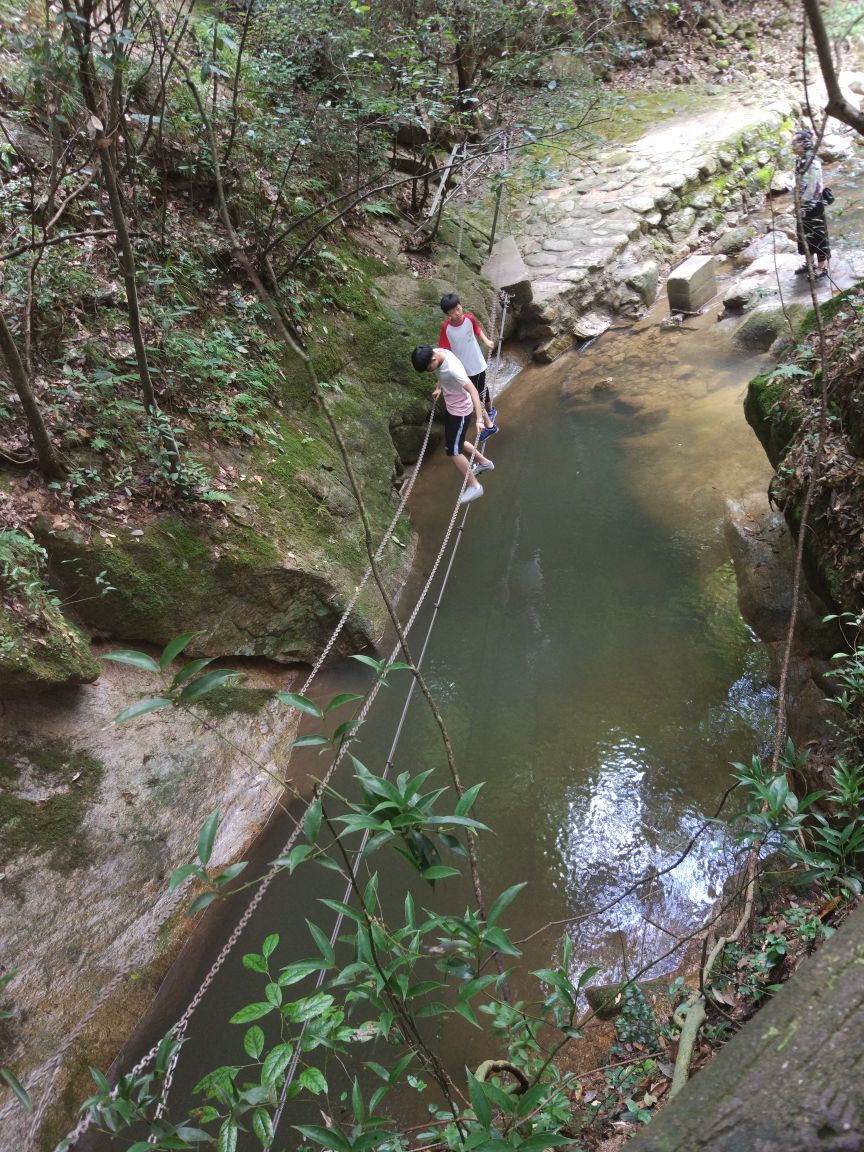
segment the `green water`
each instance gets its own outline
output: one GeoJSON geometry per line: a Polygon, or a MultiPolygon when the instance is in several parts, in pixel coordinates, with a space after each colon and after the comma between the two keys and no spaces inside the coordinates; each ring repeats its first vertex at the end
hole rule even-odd
{"type": "MultiPolygon", "coordinates": [[[[608,334],[586,353],[523,372],[499,398],[501,433],[489,443],[497,470],[484,476],[486,496],[471,506],[423,667],[449,728],[465,783],[485,781],[478,814],[494,831],[482,841],[483,878],[490,899],[509,884],[528,881],[524,895],[511,908],[515,938],[525,938],[526,969],[550,962],[566,929],[575,943],[574,969],[596,963],[607,978],[634,971],[663,954],[705,915],[733,861],[724,830],[711,824],[682,865],[598,914],[597,910],[675,858],[719,803],[730,782],[729,763],[759,750],[769,730],[773,693],[766,685],[762,653],[736,612],[734,581],[721,534],[725,499],[765,489],[770,469],[740,410],[744,387],[760,363],[728,353],[722,328],[710,316],[688,331],[666,331],[650,318],[624,334],[608,334]]],[[[207,1067],[240,1059],[241,1030],[224,1024],[233,1009],[260,996],[260,978],[242,968],[241,957],[270,932],[280,932],[280,963],[311,951],[304,918],[315,917],[329,933],[329,915],[317,901],[322,894],[341,896],[317,871],[302,871],[275,884],[194,1017],[175,1081],[176,1106],[207,1067]]],[[[407,616],[433,559],[458,490],[456,470],[440,455],[423,470],[411,506],[423,540],[414,577],[399,606],[407,616]]],[[[156,1013],[132,1051],[178,1016],[243,907],[242,901],[210,918],[209,933],[188,948],[156,1013]]],[[[440,739],[420,697],[411,704],[393,770],[445,769],[440,739]]],[[[385,762],[409,682],[397,677],[381,694],[355,751],[373,769],[385,762]]],[[[362,685],[367,671],[350,660],[319,685],[320,697],[362,685]]],[[[467,1025],[444,1038],[458,1066],[470,1055],[488,1057],[467,1025]]],[[[407,868],[382,853],[376,862],[399,901],[410,881],[407,868]]],[[[459,907],[468,900],[465,886],[448,881],[421,899],[459,907]]],[[[411,636],[416,655],[439,592],[437,583],[411,636]]],[[[272,860],[288,831],[274,828],[260,855],[272,860]]],[[[309,757],[308,770],[323,773],[322,761],[309,757]]],[[[665,957],[656,971],[671,971],[675,958],[665,957]]]]}

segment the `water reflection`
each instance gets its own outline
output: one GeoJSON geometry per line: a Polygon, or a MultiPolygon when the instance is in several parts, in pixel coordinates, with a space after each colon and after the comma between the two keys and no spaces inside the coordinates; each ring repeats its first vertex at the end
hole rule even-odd
{"type": "MultiPolygon", "coordinates": [[[[656,787],[656,768],[646,744],[622,732],[597,745],[588,788],[572,789],[567,802],[565,819],[556,839],[555,852],[567,901],[574,907],[605,909],[590,916],[572,930],[576,951],[574,972],[590,963],[603,965],[605,979],[629,975],[674,946],[675,941],[693,929],[716,897],[731,861],[731,848],[720,826],[704,830],[704,815],[688,805],[683,812],[677,812],[679,798],[656,787]],[[681,863],[661,875],[700,830],[701,835],[681,863]],[[681,851],[669,850],[676,840],[681,851]],[[672,819],[663,824],[664,811],[672,819]]],[[[674,955],[668,956],[647,974],[653,976],[672,969],[677,961],[674,955]]]]}

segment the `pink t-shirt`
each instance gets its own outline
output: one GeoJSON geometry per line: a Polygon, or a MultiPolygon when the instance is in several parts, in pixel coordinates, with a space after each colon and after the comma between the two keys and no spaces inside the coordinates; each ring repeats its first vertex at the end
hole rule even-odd
{"type": "Polygon", "coordinates": [[[448,320],[443,324],[438,346],[452,351],[462,363],[469,376],[477,375],[488,367],[478,342],[481,334],[480,327],[473,314],[465,313],[460,324],[454,325],[448,320]]]}
{"type": "Polygon", "coordinates": [[[454,415],[462,416],[469,415],[474,411],[473,399],[464,386],[471,383],[464,366],[453,352],[439,347],[433,351],[443,353],[444,358],[441,364],[435,369],[439,385],[442,391],[447,411],[454,415]]]}

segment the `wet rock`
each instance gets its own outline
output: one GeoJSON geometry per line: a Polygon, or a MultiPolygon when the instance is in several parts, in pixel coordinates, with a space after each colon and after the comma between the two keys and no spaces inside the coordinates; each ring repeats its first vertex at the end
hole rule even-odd
{"type": "Polygon", "coordinates": [[[533,351],[532,355],[535,360],[541,363],[550,363],[573,347],[573,337],[566,332],[550,338],[538,345],[533,351]]]}
{"type": "Polygon", "coordinates": [[[741,252],[741,259],[749,263],[765,256],[771,256],[776,253],[783,254],[796,251],[796,244],[783,231],[773,230],[755,239],[741,252]]]}
{"type": "Polygon", "coordinates": [[[786,314],[780,302],[768,302],[758,306],[749,313],[734,333],[734,342],[741,348],[750,351],[767,351],[778,336],[788,329],[787,325],[790,320],[794,330],[808,310],[804,304],[787,305],[786,314]]]}
{"type": "Polygon", "coordinates": [[[839,133],[825,133],[819,148],[819,156],[826,164],[850,158],[855,155],[855,145],[851,136],[839,133]]]}
{"type": "Polygon", "coordinates": [[[691,207],[686,207],[669,215],[665,221],[665,226],[673,243],[677,243],[688,237],[696,222],[696,210],[691,207]]]}
{"type": "Polygon", "coordinates": [[[724,295],[724,309],[728,312],[743,311],[753,307],[773,294],[773,289],[764,283],[761,278],[753,277],[745,277],[731,285],[724,295]]]}
{"type": "Polygon", "coordinates": [[[634,290],[644,305],[649,306],[656,300],[658,284],[659,270],[655,260],[647,260],[633,268],[625,265],[620,270],[619,275],[626,285],[634,290]]]}
{"type": "MultiPolygon", "coordinates": [[[[744,619],[763,641],[783,641],[786,637],[792,602],[792,583],[794,563],[794,545],[783,515],[770,509],[766,494],[759,493],[740,501],[727,500],[724,534],[736,574],[739,608],[744,619]]],[[[829,610],[823,602],[805,586],[796,627],[796,653],[828,658],[837,648],[837,634],[835,625],[822,623],[829,610]]]]}

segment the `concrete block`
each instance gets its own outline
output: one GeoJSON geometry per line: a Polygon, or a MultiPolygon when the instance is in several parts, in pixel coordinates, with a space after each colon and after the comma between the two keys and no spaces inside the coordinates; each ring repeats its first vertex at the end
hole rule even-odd
{"type": "Polygon", "coordinates": [[[693,255],[671,273],[667,282],[667,290],[670,312],[696,313],[717,294],[715,263],[712,256],[700,255],[693,255]]]}

